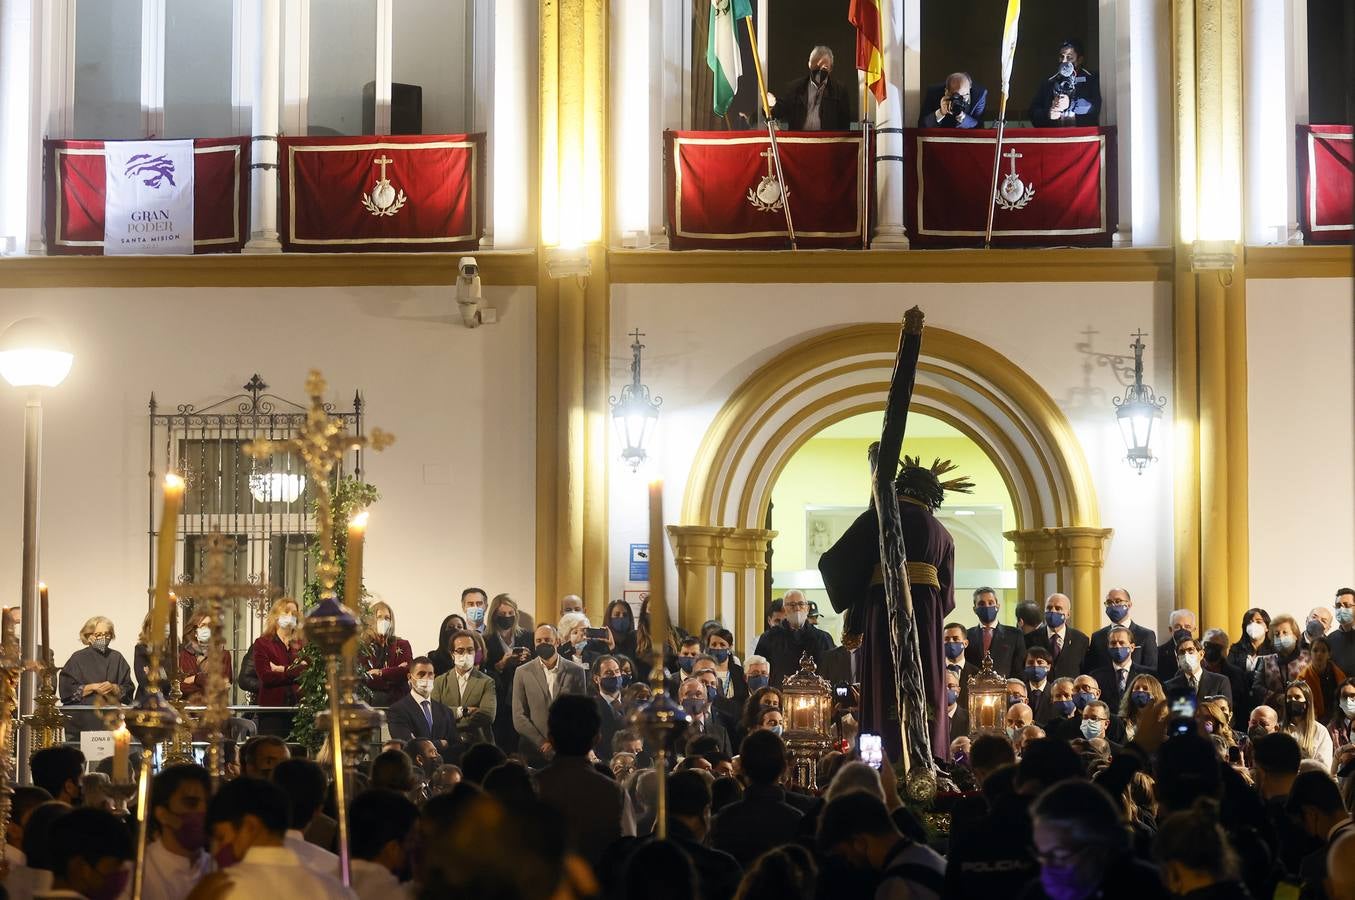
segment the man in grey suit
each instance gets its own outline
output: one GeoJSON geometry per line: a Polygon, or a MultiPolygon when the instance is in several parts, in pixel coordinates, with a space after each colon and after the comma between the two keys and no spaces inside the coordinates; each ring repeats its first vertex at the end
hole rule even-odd
{"type": "Polygon", "coordinates": [[[520,667],[515,675],[512,692],[512,720],[520,739],[520,751],[532,767],[544,765],[551,755],[549,736],[548,715],[551,704],[557,697],[568,694],[586,695],[586,670],[582,665],[563,658],[557,652],[559,637],[554,625],[541,624],[534,631],[534,658],[520,667]]]}
{"type": "Polygon", "coordinates": [[[452,637],[451,645],[454,667],[435,679],[430,699],[447,707],[453,713],[458,734],[465,744],[494,743],[493,726],[497,709],[496,687],[492,678],[474,667],[475,640],[468,632],[462,631],[452,637]]]}

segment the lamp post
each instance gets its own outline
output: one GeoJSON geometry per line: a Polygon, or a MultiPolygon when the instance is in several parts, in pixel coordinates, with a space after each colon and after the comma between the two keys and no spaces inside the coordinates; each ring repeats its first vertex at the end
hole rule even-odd
{"type": "MultiPolygon", "coordinates": [[[[24,662],[36,660],[36,648],[40,477],[41,471],[42,389],[59,386],[69,373],[74,357],[64,336],[54,325],[40,318],[24,318],[13,323],[0,336],[0,375],[12,386],[26,392],[24,446],[24,471],[21,588],[21,651],[24,662]]],[[[19,697],[20,730],[18,743],[19,783],[30,783],[29,756],[32,731],[25,719],[34,712],[36,672],[29,667],[21,674],[19,697]]]]}
{"type": "Polygon", "coordinates": [[[642,352],[645,346],[639,341],[645,335],[637,329],[633,333],[631,375],[631,383],[623,386],[618,396],[610,397],[612,416],[623,445],[622,457],[635,470],[647,457],[645,444],[658,418],[661,398],[651,397],[649,389],[641,380],[642,352]]]}
{"type": "Polygon", "coordinates": [[[1151,439],[1155,424],[1162,418],[1162,412],[1166,402],[1165,397],[1157,397],[1151,387],[1143,383],[1143,352],[1145,348],[1141,338],[1147,336],[1139,330],[1133,336],[1135,340],[1131,347],[1134,353],[1133,383],[1127,386],[1124,396],[1112,401],[1116,408],[1116,416],[1127,450],[1126,459],[1140,474],[1155,459],[1151,447],[1151,439]]]}

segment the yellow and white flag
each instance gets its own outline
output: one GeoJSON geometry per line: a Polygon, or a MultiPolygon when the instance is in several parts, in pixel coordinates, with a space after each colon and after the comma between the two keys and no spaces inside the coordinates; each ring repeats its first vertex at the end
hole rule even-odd
{"type": "Polygon", "coordinates": [[[1009,94],[1010,82],[1018,36],[1018,26],[1020,14],[1020,0],[1008,0],[1003,36],[1002,49],[1001,78],[1001,96],[1003,107],[1009,94]]]}

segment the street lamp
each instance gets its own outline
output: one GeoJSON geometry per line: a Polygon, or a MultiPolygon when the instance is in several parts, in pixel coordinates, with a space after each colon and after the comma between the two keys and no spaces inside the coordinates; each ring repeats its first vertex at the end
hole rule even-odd
{"type": "Polygon", "coordinates": [[[1155,424],[1161,419],[1166,399],[1157,397],[1152,388],[1143,382],[1143,353],[1145,346],[1141,340],[1145,333],[1138,331],[1133,336],[1135,340],[1131,347],[1134,352],[1134,382],[1127,386],[1124,396],[1113,400],[1118,424],[1127,449],[1126,459],[1140,474],[1155,458],[1151,448],[1151,440],[1155,424]]]}
{"type": "MultiPolygon", "coordinates": [[[[24,482],[22,536],[21,650],[24,661],[36,660],[39,509],[41,463],[42,389],[59,386],[69,373],[74,357],[64,336],[54,325],[40,318],[26,318],[15,322],[0,335],[0,375],[12,386],[26,392],[24,446],[24,482]]],[[[29,762],[31,730],[26,717],[33,715],[36,690],[36,671],[23,671],[20,683],[20,727],[18,745],[19,782],[26,785],[31,780],[29,762]]]]}
{"type": "Polygon", "coordinates": [[[645,335],[637,329],[631,335],[634,339],[632,345],[631,383],[623,386],[618,397],[610,398],[612,417],[623,445],[622,457],[634,470],[648,457],[644,446],[657,421],[662,398],[651,397],[649,388],[641,381],[642,352],[645,346],[639,340],[645,335]]]}

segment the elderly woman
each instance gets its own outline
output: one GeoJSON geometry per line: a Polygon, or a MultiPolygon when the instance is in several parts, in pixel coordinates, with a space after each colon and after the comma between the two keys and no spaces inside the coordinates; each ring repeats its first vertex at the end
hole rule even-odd
{"type": "MultiPolygon", "coordinates": [[[[116,636],[113,621],[100,615],[86,620],[78,635],[83,647],[72,655],[61,669],[59,679],[59,693],[61,701],[67,705],[94,705],[101,700],[106,703],[128,702],[132,699],[134,690],[130,666],[124,657],[109,646],[116,636]]],[[[70,713],[74,728],[79,731],[103,729],[103,723],[99,715],[91,711],[80,710],[70,713]]]]}
{"type": "Polygon", "coordinates": [[[1311,660],[1310,652],[1299,645],[1301,630],[1295,619],[1285,613],[1273,618],[1270,625],[1270,637],[1275,653],[1257,658],[1256,673],[1253,691],[1257,702],[1278,709],[1284,706],[1286,686],[1290,682],[1301,677],[1311,660]]]}
{"type": "Polygon", "coordinates": [[[408,672],[413,655],[410,643],[396,635],[392,608],[384,601],[377,601],[370,606],[370,622],[360,641],[361,650],[359,665],[372,692],[372,706],[388,707],[409,693],[408,672]]]}
{"type": "MultiPolygon", "coordinates": [[[[266,619],[263,630],[253,645],[253,661],[260,685],[258,700],[259,706],[288,707],[296,705],[298,698],[298,681],[305,668],[305,662],[296,658],[302,644],[300,616],[298,603],[290,597],[283,597],[274,602],[266,619]]],[[[294,714],[292,710],[275,712],[260,712],[258,719],[258,734],[269,734],[286,737],[291,731],[294,714]]]]}
{"type": "Polygon", "coordinates": [[[561,640],[559,651],[561,657],[588,667],[597,659],[609,653],[608,642],[604,639],[590,638],[587,633],[592,626],[588,617],[583,612],[568,612],[559,619],[558,630],[561,640]]]}
{"type": "MultiPolygon", "coordinates": [[[[194,703],[201,702],[207,686],[207,658],[212,632],[212,621],[209,611],[197,610],[186,620],[183,638],[180,644],[178,663],[180,687],[185,698],[191,698],[194,703]]],[[[221,672],[228,685],[234,675],[230,650],[223,646],[221,660],[221,672]]]]}

